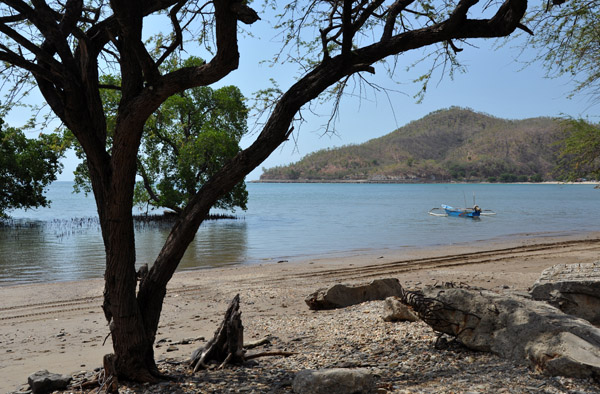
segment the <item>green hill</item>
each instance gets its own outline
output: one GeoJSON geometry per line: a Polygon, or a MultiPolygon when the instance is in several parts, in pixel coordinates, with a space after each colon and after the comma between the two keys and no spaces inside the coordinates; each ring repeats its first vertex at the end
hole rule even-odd
{"type": "Polygon", "coordinates": [[[264,170],[260,181],[361,181],[390,182],[468,181],[495,180],[506,182],[531,180],[536,181],[553,179],[553,171],[556,165],[558,152],[557,141],[562,135],[557,121],[551,118],[535,118],[520,120],[507,120],[461,108],[453,107],[448,109],[436,111],[389,134],[360,144],[322,150],[309,154],[296,163],[264,170]]]}

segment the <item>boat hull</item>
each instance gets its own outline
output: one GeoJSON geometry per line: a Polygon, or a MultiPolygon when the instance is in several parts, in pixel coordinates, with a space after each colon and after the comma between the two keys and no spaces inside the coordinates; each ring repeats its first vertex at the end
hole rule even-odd
{"type": "Polygon", "coordinates": [[[445,211],[448,216],[459,217],[477,218],[480,217],[481,212],[482,211],[471,208],[456,208],[446,205],[442,205],[442,207],[445,211]]]}

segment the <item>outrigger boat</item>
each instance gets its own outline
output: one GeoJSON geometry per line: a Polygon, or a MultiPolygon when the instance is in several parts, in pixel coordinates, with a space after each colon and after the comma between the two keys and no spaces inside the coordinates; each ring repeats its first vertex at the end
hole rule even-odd
{"type": "Polygon", "coordinates": [[[480,216],[495,215],[495,212],[486,209],[486,212],[482,212],[481,208],[475,204],[472,208],[455,208],[448,205],[442,204],[441,206],[444,211],[444,213],[435,212],[436,210],[440,210],[440,208],[434,208],[428,212],[429,214],[435,216],[451,216],[456,217],[475,218],[479,218],[480,216]]]}

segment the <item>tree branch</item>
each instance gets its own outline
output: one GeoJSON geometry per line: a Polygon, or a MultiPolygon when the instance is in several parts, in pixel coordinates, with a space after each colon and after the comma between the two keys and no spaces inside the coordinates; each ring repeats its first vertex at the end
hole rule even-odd
{"type": "Polygon", "coordinates": [[[394,29],[396,23],[396,19],[401,12],[405,10],[408,6],[414,2],[414,0],[396,0],[390,7],[387,12],[386,17],[383,34],[382,33],[381,41],[385,41],[388,40],[392,37],[394,29]]]}
{"type": "Polygon", "coordinates": [[[172,26],[175,33],[175,37],[170,45],[166,49],[162,56],[156,61],[157,65],[162,64],[166,58],[172,54],[179,45],[183,45],[182,31],[179,22],[177,18],[177,14],[182,8],[186,4],[187,0],[181,0],[170,10],[169,14],[172,26]]]}
{"type": "Polygon", "coordinates": [[[343,0],[342,21],[342,29],[343,33],[342,44],[342,50],[341,52],[343,56],[349,56],[352,49],[352,43],[355,31],[353,30],[352,19],[352,6],[353,0],[343,0]]]}

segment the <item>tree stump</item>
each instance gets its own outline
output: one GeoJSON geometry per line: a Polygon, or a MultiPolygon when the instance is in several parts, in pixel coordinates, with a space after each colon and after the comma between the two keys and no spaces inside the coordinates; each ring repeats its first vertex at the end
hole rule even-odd
{"type": "Polygon", "coordinates": [[[196,373],[201,368],[207,368],[207,362],[214,361],[220,363],[220,369],[229,363],[240,363],[244,361],[243,334],[243,327],[239,307],[240,299],[238,293],[230,303],[228,307],[223,320],[212,339],[202,348],[196,349],[192,355],[190,363],[196,373]]]}

